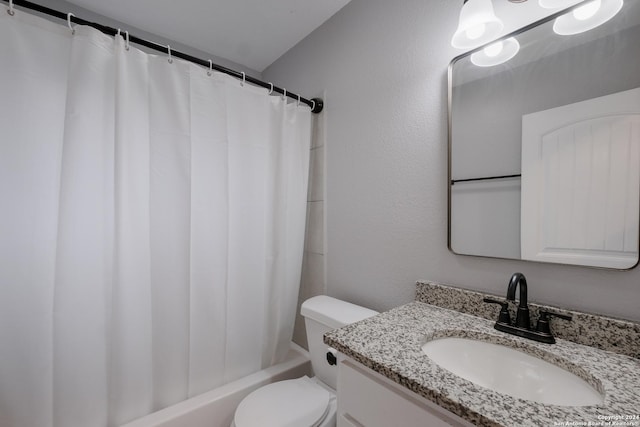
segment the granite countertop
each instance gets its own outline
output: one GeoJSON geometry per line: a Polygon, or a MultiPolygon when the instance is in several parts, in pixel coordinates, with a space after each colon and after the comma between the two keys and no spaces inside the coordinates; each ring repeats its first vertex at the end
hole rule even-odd
{"type": "Polygon", "coordinates": [[[539,343],[503,333],[493,329],[494,322],[470,315],[416,301],[325,334],[324,342],[366,366],[474,424],[492,426],[617,425],[640,426],[640,367],[640,360],[627,356],[560,339],[553,345],[539,343]],[[443,337],[466,337],[509,346],[557,365],[581,377],[604,395],[604,404],[595,406],[572,407],[544,404],[511,397],[474,384],[438,366],[422,352],[421,346],[429,340],[443,337]],[[607,424],[607,420],[615,420],[613,424],[607,424]]]}

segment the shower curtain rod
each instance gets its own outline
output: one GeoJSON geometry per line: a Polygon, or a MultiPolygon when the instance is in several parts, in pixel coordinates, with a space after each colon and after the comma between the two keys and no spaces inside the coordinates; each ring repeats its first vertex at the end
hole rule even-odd
{"type": "MultiPolygon", "coordinates": [[[[323,100],[319,98],[314,98],[310,100],[302,97],[298,98],[299,95],[287,91],[271,84],[249,76],[242,72],[236,71],[214,63],[171,49],[167,46],[163,45],[144,39],[129,34],[129,41],[148,48],[157,51],[221,72],[239,79],[270,90],[305,104],[312,108],[312,113],[320,113],[323,108],[323,100]]],[[[110,36],[116,36],[119,30],[107,26],[82,19],[66,13],[33,3],[26,0],[13,0],[13,5],[21,7],[65,20],[69,20],[76,24],[90,26],[110,36]]],[[[10,0],[1,0],[9,4],[10,0]]],[[[125,31],[120,31],[121,35],[125,31]]]]}

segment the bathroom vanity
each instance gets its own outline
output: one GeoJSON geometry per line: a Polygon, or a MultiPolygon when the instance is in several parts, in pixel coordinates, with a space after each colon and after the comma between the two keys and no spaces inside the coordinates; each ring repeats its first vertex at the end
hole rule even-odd
{"type": "MultiPolygon", "coordinates": [[[[404,427],[449,425],[460,426],[480,425],[491,426],[550,426],[574,422],[601,426],[612,420],[625,421],[629,426],[640,425],[640,358],[640,324],[559,309],[554,310],[572,315],[574,320],[569,323],[554,319],[550,325],[557,339],[556,344],[544,344],[498,331],[493,328],[498,312],[497,307],[481,302],[489,295],[428,283],[418,283],[416,301],[326,334],[324,342],[340,351],[338,385],[338,426],[379,426],[400,425],[404,427]],[[493,386],[483,387],[444,368],[429,357],[423,349],[426,343],[452,337],[501,345],[558,367],[593,390],[600,400],[580,407],[558,402],[535,401],[499,392],[493,386]]],[[[530,303],[533,318],[544,308],[530,303]]],[[[572,398],[574,388],[557,395],[572,398]]],[[[513,375],[505,364],[504,376],[513,375]]]]}
{"type": "Polygon", "coordinates": [[[450,426],[472,426],[473,424],[446,410],[429,400],[412,392],[382,375],[370,369],[350,358],[343,356],[339,362],[338,385],[338,419],[337,426],[342,427],[387,427],[393,425],[398,425],[398,420],[402,420],[402,426],[423,426],[427,425],[431,427],[450,426]]]}

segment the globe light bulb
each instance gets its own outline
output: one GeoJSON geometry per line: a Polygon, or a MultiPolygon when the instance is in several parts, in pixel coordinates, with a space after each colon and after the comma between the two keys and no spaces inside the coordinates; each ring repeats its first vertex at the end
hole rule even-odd
{"type": "Polygon", "coordinates": [[[583,21],[592,17],[596,14],[601,7],[601,0],[594,0],[578,8],[573,11],[573,16],[578,20],[583,21]]]}
{"type": "Polygon", "coordinates": [[[492,43],[481,50],[471,54],[470,59],[474,65],[482,67],[489,67],[505,63],[514,57],[518,52],[520,48],[519,42],[513,37],[492,43]]]}
{"type": "Polygon", "coordinates": [[[451,45],[456,48],[461,49],[472,49],[481,46],[498,38],[504,26],[501,20],[495,15],[492,0],[465,0],[462,8],[460,11],[458,26],[451,40],[451,45]]]}
{"type": "Polygon", "coordinates": [[[479,24],[474,26],[470,28],[465,31],[467,37],[471,40],[475,40],[479,38],[484,34],[486,30],[486,26],[483,22],[479,24]]]}
{"type": "Polygon", "coordinates": [[[543,8],[550,9],[556,9],[565,8],[570,6],[576,2],[573,0],[537,0],[539,1],[539,5],[543,8]]]}
{"type": "Polygon", "coordinates": [[[554,32],[560,35],[572,35],[582,33],[595,28],[605,23],[618,14],[624,5],[624,0],[592,0],[575,8],[570,12],[556,18],[553,27],[554,32]]]}
{"type": "Polygon", "coordinates": [[[495,57],[501,53],[503,49],[504,45],[502,41],[498,41],[498,42],[492,44],[484,48],[484,53],[489,57],[495,57]]]}

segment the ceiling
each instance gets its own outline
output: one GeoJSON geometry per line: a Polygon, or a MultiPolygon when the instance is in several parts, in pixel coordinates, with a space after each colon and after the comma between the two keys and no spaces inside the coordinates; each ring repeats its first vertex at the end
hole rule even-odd
{"type": "MultiPolygon", "coordinates": [[[[134,0],[66,0],[71,3],[112,19],[125,23],[142,30],[234,62],[256,71],[261,72],[347,4],[349,0],[134,0]]],[[[502,34],[508,33],[555,11],[539,8],[537,0],[530,0],[523,3],[512,3],[506,0],[492,0],[496,14],[506,24],[502,34]]]]}
{"type": "Polygon", "coordinates": [[[347,4],[349,0],[149,0],[67,0],[72,3],[99,14],[131,25],[140,29],[237,63],[254,70],[261,72],[347,4]]]}

